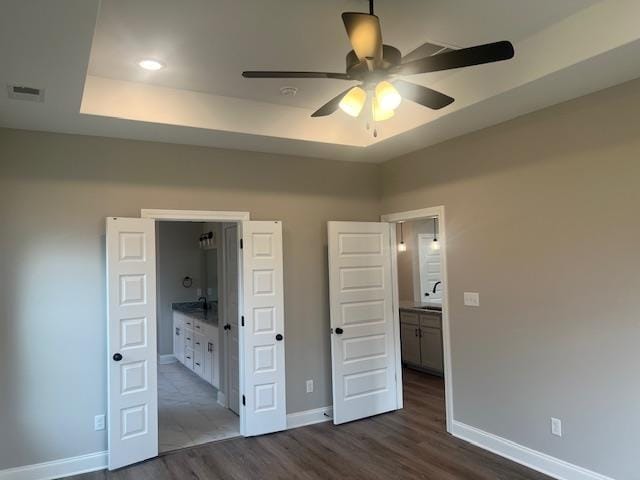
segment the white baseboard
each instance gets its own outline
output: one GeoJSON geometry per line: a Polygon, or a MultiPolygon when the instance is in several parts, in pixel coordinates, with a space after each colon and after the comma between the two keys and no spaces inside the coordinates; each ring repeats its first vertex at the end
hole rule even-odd
{"type": "Polygon", "coordinates": [[[163,355],[159,355],[159,363],[160,365],[171,364],[177,362],[177,359],[174,354],[161,354],[163,355]]]}
{"type": "Polygon", "coordinates": [[[331,420],[333,417],[333,410],[332,406],[328,406],[319,408],[295,413],[287,414],[287,428],[290,429],[304,426],[331,420]]]}
{"type": "Polygon", "coordinates": [[[42,463],[13,468],[4,470],[0,470],[0,480],[50,480],[103,469],[107,468],[108,460],[108,452],[104,451],[42,463]]]}
{"type": "Polygon", "coordinates": [[[451,433],[456,437],[469,442],[503,457],[560,480],[614,480],[614,479],[531,449],[506,439],[454,420],[452,424],[451,433]]]}
{"type": "Polygon", "coordinates": [[[226,397],[225,393],[219,390],[218,391],[217,396],[217,400],[218,404],[224,407],[227,407],[226,398],[226,397]]]}

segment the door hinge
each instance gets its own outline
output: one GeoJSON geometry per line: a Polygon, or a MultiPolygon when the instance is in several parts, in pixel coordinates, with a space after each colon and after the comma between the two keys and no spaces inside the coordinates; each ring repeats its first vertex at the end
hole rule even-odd
{"type": "Polygon", "coordinates": [[[241,326],[245,327],[243,326],[245,326],[245,321],[244,316],[241,316],[241,326]]]}
{"type": "Polygon", "coordinates": [[[246,406],[246,399],[245,395],[242,395],[242,405],[245,406],[246,406]]]}
{"type": "Polygon", "coordinates": [[[239,242],[240,244],[240,249],[243,249],[243,240],[241,237],[239,242]]]}

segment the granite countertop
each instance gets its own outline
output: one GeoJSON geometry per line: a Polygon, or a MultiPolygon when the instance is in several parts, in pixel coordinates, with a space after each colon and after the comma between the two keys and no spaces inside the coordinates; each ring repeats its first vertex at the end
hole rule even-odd
{"type": "Polygon", "coordinates": [[[442,309],[442,304],[439,302],[422,302],[404,301],[400,301],[399,304],[401,310],[406,310],[422,312],[434,312],[441,313],[442,309]]]}
{"type": "Polygon", "coordinates": [[[205,311],[202,302],[181,302],[179,303],[172,303],[172,309],[188,316],[192,318],[214,326],[218,328],[218,323],[217,302],[209,303],[210,308],[205,311]]]}

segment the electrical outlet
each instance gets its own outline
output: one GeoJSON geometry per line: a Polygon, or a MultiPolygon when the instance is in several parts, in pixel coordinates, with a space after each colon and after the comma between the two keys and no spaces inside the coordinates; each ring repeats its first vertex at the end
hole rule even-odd
{"type": "Polygon", "coordinates": [[[306,392],[308,393],[312,393],[314,389],[314,387],[313,380],[307,380],[306,383],[306,392]]]}
{"type": "Polygon", "coordinates": [[[99,414],[94,417],[94,430],[98,431],[100,430],[104,430],[105,428],[105,415],[103,414],[99,414]]]}
{"type": "Polygon", "coordinates": [[[202,296],[202,290],[201,288],[197,288],[196,293],[197,296],[200,297],[202,296]]]}
{"type": "Polygon", "coordinates": [[[561,420],[553,417],[551,419],[551,433],[556,436],[561,437],[562,435],[562,424],[561,420]]]}
{"type": "Polygon", "coordinates": [[[473,292],[464,292],[464,305],[467,306],[471,306],[478,307],[479,305],[479,293],[473,292]]]}

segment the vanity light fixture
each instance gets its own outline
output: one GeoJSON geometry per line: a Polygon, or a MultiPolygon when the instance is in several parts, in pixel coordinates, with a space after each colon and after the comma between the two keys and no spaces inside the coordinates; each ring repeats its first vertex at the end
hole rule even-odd
{"type": "Polygon", "coordinates": [[[403,222],[400,222],[400,242],[398,245],[398,251],[401,252],[405,252],[406,250],[406,244],[404,243],[403,234],[403,222]]]}
{"type": "Polygon", "coordinates": [[[440,248],[440,242],[438,241],[437,234],[437,218],[435,217],[433,218],[434,230],[434,237],[431,248],[434,250],[439,250],[440,248]]]}

